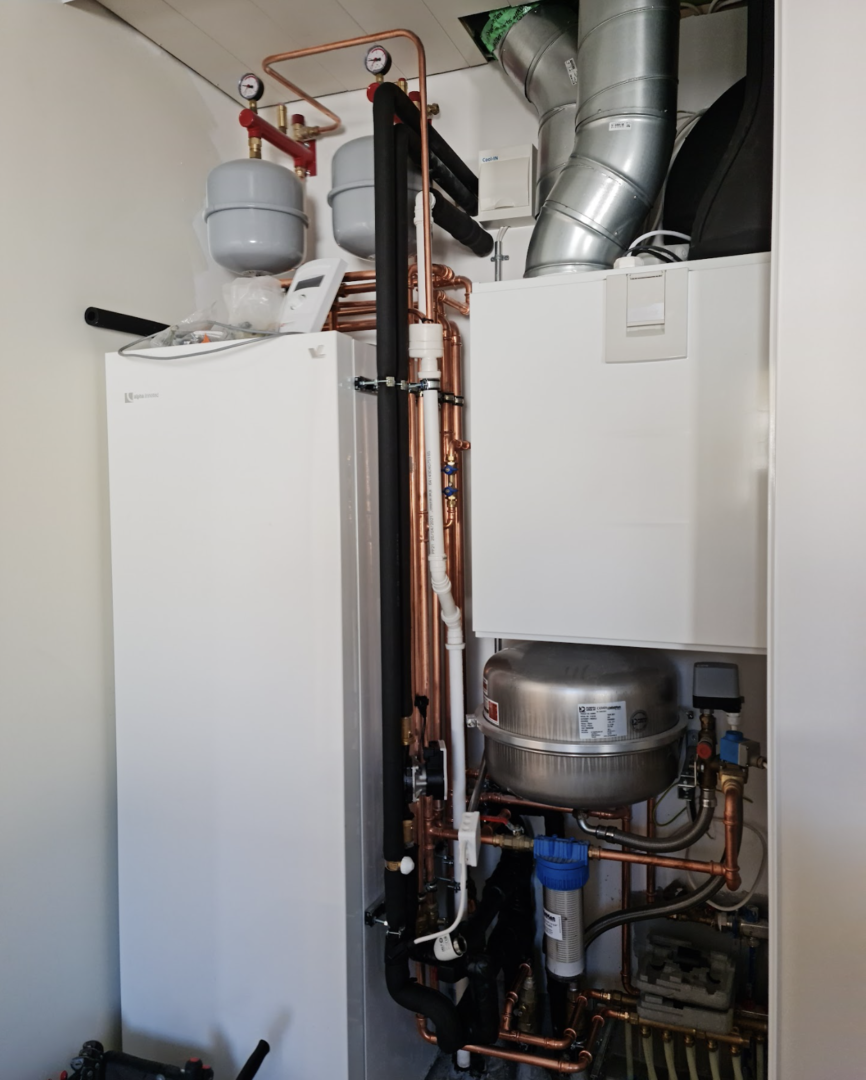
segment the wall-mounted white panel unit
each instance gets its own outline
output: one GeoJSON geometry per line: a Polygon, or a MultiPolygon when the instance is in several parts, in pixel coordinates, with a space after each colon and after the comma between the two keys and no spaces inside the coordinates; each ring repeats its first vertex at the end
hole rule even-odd
{"type": "MultiPolygon", "coordinates": [[[[632,271],[610,271],[479,285],[473,295],[471,375],[473,620],[475,633],[499,637],[611,642],[751,652],[766,648],[766,536],[767,528],[769,255],[754,255],[685,264],[672,272],[688,275],[687,355],[664,359],[610,363],[606,306],[614,292],[607,281],[632,271]]],[[[634,328],[649,340],[662,330],[634,328]]]]}
{"type": "Polygon", "coordinates": [[[364,927],[364,910],[381,892],[378,580],[375,485],[375,399],[353,391],[353,376],[375,372],[372,348],[334,332],[263,342],[187,360],[165,349],[158,358],[106,358],[117,712],[121,966],[124,1050],[168,1062],[189,1051],[212,1063],[220,1077],[232,1077],[260,1037],[272,1044],[261,1080],[322,1076],[370,1080],[423,1073],[431,1050],[418,1040],[413,1017],[389,1000],[384,984],[382,931],[364,927]],[[387,1028],[387,1044],[373,1037],[387,1028]]]}

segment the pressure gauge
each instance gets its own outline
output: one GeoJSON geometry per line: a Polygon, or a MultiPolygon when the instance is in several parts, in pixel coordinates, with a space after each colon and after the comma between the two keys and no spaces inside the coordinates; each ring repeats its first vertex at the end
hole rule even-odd
{"type": "Polygon", "coordinates": [[[263,95],[265,87],[262,80],[256,75],[252,73],[247,73],[239,80],[238,87],[240,96],[247,101],[258,101],[263,95]]]}
{"type": "Polygon", "coordinates": [[[390,70],[392,61],[390,54],[382,46],[374,45],[367,52],[365,58],[365,67],[370,74],[377,76],[384,76],[390,70]]]}

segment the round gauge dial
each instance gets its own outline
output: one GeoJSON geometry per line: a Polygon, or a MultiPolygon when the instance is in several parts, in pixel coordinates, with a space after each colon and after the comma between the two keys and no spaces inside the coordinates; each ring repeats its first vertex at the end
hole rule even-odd
{"type": "Polygon", "coordinates": [[[385,75],[389,71],[392,62],[390,54],[382,46],[374,45],[367,51],[365,59],[365,66],[368,72],[374,75],[385,75]]]}
{"type": "Polygon", "coordinates": [[[239,81],[238,86],[239,92],[242,98],[249,101],[257,101],[262,97],[265,88],[263,82],[259,77],[252,73],[246,73],[239,81]]]}

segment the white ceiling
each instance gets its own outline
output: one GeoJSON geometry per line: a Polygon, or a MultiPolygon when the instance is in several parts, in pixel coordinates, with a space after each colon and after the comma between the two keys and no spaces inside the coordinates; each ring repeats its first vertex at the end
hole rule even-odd
{"type": "MultiPolygon", "coordinates": [[[[484,64],[484,59],[458,17],[492,9],[496,0],[276,0],[101,0],[102,4],[229,95],[237,99],[237,79],[248,70],[261,74],[261,60],[268,55],[396,28],[407,28],[419,35],[425,47],[429,74],[484,64]]],[[[295,61],[285,67],[286,76],[314,97],[365,87],[371,80],[363,65],[364,48],[355,48],[295,61]]],[[[386,42],[395,62],[389,78],[417,76],[415,52],[409,41],[386,42]]],[[[266,78],[265,106],[286,100],[286,91],[276,81],[266,78]]]]}

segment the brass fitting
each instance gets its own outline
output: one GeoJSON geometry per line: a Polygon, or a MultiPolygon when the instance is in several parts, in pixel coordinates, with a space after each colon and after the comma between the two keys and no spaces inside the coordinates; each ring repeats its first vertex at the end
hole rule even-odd
{"type": "Polygon", "coordinates": [[[440,115],[440,107],[438,103],[428,103],[427,108],[427,117],[430,118],[440,115]]]}
{"type": "Polygon", "coordinates": [[[408,89],[408,84],[407,79],[401,78],[397,80],[397,86],[404,92],[402,93],[406,93],[408,89]]]}
{"type": "Polygon", "coordinates": [[[671,1043],[673,1040],[673,1036],[671,1032],[665,1029],[662,1033],[662,1038],[664,1043],[671,1043]]]}
{"type": "Polygon", "coordinates": [[[251,137],[248,139],[249,151],[249,155],[250,159],[261,159],[262,153],[262,141],[260,137],[251,137]]]}
{"type": "Polygon", "coordinates": [[[415,841],[415,821],[413,817],[412,819],[404,819],[403,824],[403,832],[404,844],[408,847],[414,845],[415,841]]]}
{"type": "Polygon", "coordinates": [[[411,731],[412,721],[411,717],[403,717],[401,721],[401,738],[404,746],[409,746],[411,741],[411,731]]]}
{"type": "Polygon", "coordinates": [[[288,114],[286,104],[279,104],[277,107],[277,126],[282,133],[286,134],[288,130],[288,114]]]}
{"type": "Polygon", "coordinates": [[[292,137],[299,142],[306,142],[316,139],[320,133],[321,129],[316,126],[309,126],[295,122],[292,127],[292,137]]]}

